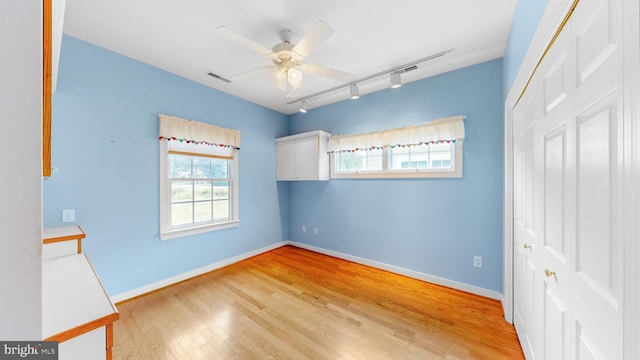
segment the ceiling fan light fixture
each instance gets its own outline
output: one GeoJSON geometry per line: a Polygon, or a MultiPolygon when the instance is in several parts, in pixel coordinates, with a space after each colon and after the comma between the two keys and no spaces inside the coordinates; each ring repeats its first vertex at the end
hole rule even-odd
{"type": "Polygon", "coordinates": [[[298,69],[294,67],[292,67],[287,70],[287,81],[293,86],[297,86],[301,83],[303,76],[302,72],[298,69]]]}
{"type": "Polygon", "coordinates": [[[400,73],[396,71],[395,71],[390,74],[391,88],[394,89],[400,88],[402,85],[400,73]]]}
{"type": "Polygon", "coordinates": [[[350,87],[350,99],[351,99],[355,100],[360,98],[359,89],[357,85],[356,84],[352,84],[350,87]]]}
{"type": "Polygon", "coordinates": [[[306,100],[303,100],[299,109],[299,112],[303,113],[307,113],[307,109],[308,111],[306,100]]]}

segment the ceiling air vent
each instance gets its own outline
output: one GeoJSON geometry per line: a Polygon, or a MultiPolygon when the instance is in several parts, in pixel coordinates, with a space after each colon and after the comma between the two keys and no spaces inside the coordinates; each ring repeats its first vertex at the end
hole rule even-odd
{"type": "Polygon", "coordinates": [[[415,70],[418,68],[417,65],[414,65],[403,69],[402,72],[407,72],[415,70]]]}
{"type": "Polygon", "coordinates": [[[212,77],[227,83],[229,83],[232,81],[221,76],[211,72],[208,72],[208,75],[212,77]]]}

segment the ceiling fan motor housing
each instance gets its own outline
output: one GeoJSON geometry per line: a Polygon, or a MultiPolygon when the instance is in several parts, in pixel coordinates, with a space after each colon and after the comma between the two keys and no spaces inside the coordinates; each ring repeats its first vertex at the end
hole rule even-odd
{"type": "Polygon", "coordinates": [[[275,45],[272,50],[275,55],[273,59],[274,64],[281,66],[285,65],[294,66],[298,66],[301,61],[301,57],[296,53],[292,50],[295,45],[289,42],[283,42],[275,45]]]}

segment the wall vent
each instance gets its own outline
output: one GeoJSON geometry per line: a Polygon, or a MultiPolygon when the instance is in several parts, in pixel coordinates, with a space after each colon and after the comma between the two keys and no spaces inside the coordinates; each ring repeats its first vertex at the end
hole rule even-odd
{"type": "Polygon", "coordinates": [[[403,69],[402,72],[407,72],[415,70],[418,68],[417,65],[414,65],[403,69]]]}
{"type": "Polygon", "coordinates": [[[232,81],[221,76],[211,72],[208,72],[207,76],[208,75],[212,77],[227,83],[229,83],[232,81]]]}

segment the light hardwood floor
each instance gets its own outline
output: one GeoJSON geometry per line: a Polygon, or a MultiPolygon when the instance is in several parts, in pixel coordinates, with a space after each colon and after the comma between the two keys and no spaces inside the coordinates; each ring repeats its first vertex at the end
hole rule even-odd
{"type": "Polygon", "coordinates": [[[343,359],[524,359],[514,329],[504,320],[501,306],[497,301],[420,281],[290,246],[286,246],[264,254],[126,302],[118,304],[121,319],[114,324],[113,360],[132,359],[343,359]]]}

